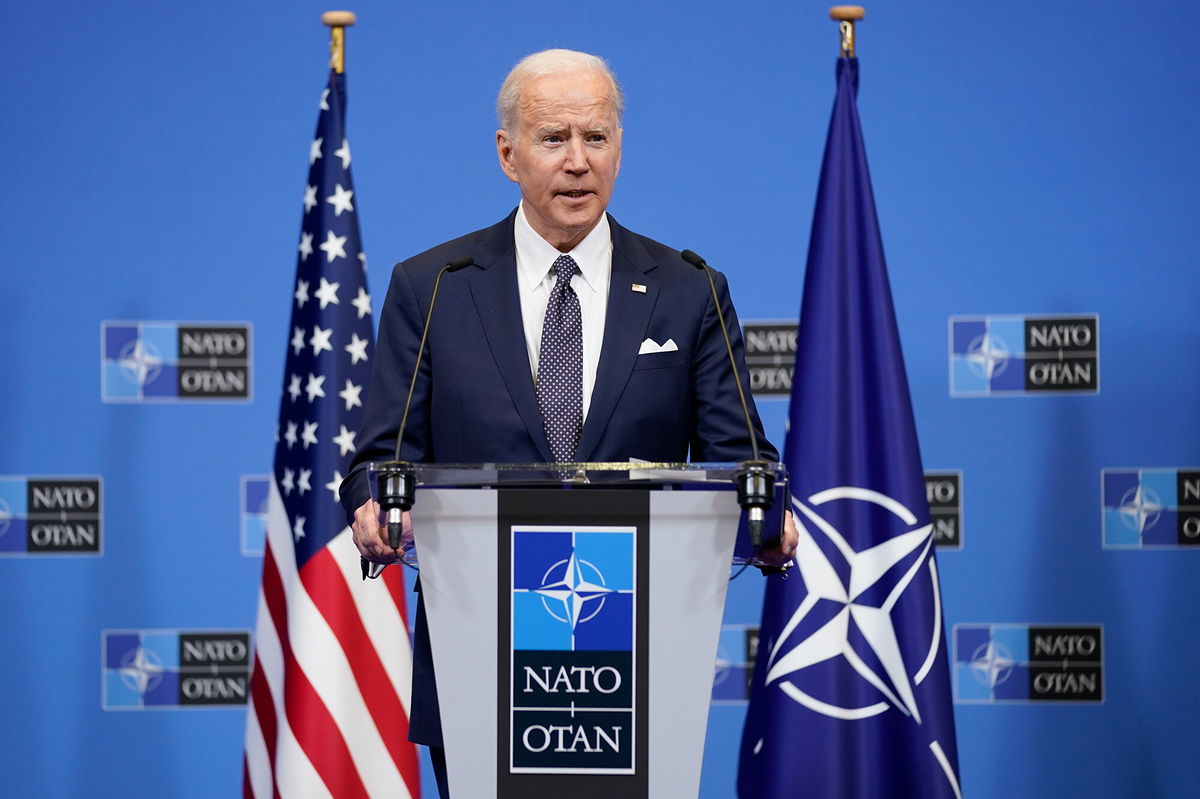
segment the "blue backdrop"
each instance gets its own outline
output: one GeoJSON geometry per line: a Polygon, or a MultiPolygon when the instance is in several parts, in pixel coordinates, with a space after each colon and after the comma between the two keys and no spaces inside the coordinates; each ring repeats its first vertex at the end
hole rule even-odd
{"type": "MultiPolygon", "coordinates": [[[[940,555],[949,646],[956,628],[1089,625],[1103,628],[1103,702],[961,702],[955,709],[966,795],[1176,797],[1200,794],[1196,763],[1200,597],[1196,548],[1105,538],[1103,507],[1125,502],[1102,491],[1102,473],[1142,469],[1155,479],[1200,465],[1196,313],[1200,284],[1193,248],[1200,179],[1195,143],[1198,112],[1200,6],[1109,1],[1055,9],[1026,0],[1001,4],[893,3],[871,8],[859,31],[860,107],[926,470],[962,470],[963,547],[940,555]],[[1100,389],[1097,394],[951,397],[948,329],[954,316],[1098,314],[1100,389]]],[[[14,497],[36,479],[101,478],[102,553],[15,553],[0,536],[2,793],[18,797],[119,795],[227,796],[239,791],[244,709],[106,710],[105,631],[244,631],[252,627],[261,560],[242,554],[241,477],[270,470],[307,156],[328,54],[320,4],[272,1],[253,4],[27,4],[4,13],[1,232],[4,267],[0,303],[4,381],[0,404],[0,496],[15,519],[14,497]],[[250,402],[102,403],[100,325],[117,320],[251,324],[250,402]]],[[[742,320],[796,318],[822,144],[833,98],[837,35],[823,4],[628,3],[550,7],[509,3],[401,4],[362,0],[349,40],[349,130],[362,231],[378,310],[390,262],[501,218],[518,197],[495,163],[493,100],[502,76],[520,55],[555,45],[608,56],[627,90],[623,169],[610,211],[627,227],[701,254],[727,274],[742,320]]],[[[713,706],[703,796],[731,797],[743,705],[713,706]]],[[[735,581],[726,620],[732,630],[758,623],[762,582],[749,573],[735,581]]],[[[759,401],[770,436],[781,442],[786,402],[759,401]]],[[[1146,530],[1176,506],[1158,495],[1164,513],[1142,517],[1146,530]]]]}

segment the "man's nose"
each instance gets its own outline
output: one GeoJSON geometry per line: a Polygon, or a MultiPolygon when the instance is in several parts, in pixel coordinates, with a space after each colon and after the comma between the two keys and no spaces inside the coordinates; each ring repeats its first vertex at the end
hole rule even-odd
{"type": "Polygon", "coordinates": [[[564,165],[564,171],[576,174],[588,171],[589,167],[585,145],[582,139],[578,137],[573,137],[566,142],[564,165]]]}

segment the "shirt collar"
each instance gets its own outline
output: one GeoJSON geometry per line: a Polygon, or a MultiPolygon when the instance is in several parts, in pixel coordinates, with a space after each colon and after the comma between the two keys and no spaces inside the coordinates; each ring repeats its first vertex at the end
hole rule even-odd
{"type": "MultiPolygon", "coordinates": [[[[522,292],[532,291],[540,285],[551,271],[554,262],[562,253],[542,238],[530,225],[525,214],[523,200],[517,211],[514,227],[514,238],[516,249],[519,287],[522,292]]],[[[603,213],[598,223],[578,245],[568,253],[577,263],[584,281],[591,291],[598,292],[603,285],[602,279],[606,270],[610,268],[612,246],[611,231],[607,215],[603,213]]]]}

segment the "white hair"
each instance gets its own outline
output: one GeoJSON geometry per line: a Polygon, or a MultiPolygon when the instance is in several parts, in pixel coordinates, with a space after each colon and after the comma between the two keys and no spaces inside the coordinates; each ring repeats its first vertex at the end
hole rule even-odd
{"type": "Polygon", "coordinates": [[[515,132],[520,95],[530,82],[543,76],[595,72],[601,73],[611,85],[611,101],[618,120],[622,117],[624,109],[624,98],[619,84],[611,68],[603,58],[586,53],[563,49],[548,49],[527,56],[519,61],[508,74],[502,85],[497,99],[496,110],[501,127],[511,134],[515,132]]]}

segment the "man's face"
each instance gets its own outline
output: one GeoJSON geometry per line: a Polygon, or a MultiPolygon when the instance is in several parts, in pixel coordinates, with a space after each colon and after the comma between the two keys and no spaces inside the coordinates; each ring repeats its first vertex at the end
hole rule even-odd
{"type": "Polygon", "coordinates": [[[563,253],[570,250],[594,228],[607,207],[620,166],[621,134],[607,81],[599,71],[542,76],[529,83],[520,95],[516,128],[512,135],[501,129],[496,134],[498,156],[504,173],[520,186],[527,218],[534,230],[563,253]]]}

